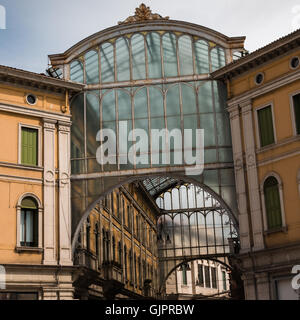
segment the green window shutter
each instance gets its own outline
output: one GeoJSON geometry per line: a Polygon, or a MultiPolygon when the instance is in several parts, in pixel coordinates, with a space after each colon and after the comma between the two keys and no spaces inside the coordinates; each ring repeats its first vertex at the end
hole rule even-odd
{"type": "Polygon", "coordinates": [[[294,112],[295,118],[296,130],[297,134],[300,134],[300,94],[293,96],[294,112]]]}
{"type": "Polygon", "coordinates": [[[269,177],[266,181],[264,185],[264,189],[265,203],[267,218],[268,225],[268,229],[274,229],[282,227],[282,223],[281,208],[279,191],[278,184],[277,180],[273,177],[269,177]]]}
{"type": "Polygon", "coordinates": [[[258,120],[260,136],[261,147],[263,147],[274,143],[274,137],[273,122],[271,105],[267,107],[259,110],[258,113],[258,120]]]}
{"type": "Polygon", "coordinates": [[[29,128],[22,127],[21,138],[21,162],[22,164],[38,166],[38,130],[29,128]]]}

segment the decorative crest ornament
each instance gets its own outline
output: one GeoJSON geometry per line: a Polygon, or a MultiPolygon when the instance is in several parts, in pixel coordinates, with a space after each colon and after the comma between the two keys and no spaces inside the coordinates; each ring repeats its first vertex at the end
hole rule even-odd
{"type": "Polygon", "coordinates": [[[137,22],[151,20],[169,20],[169,17],[162,17],[161,15],[157,14],[153,14],[149,7],[147,7],[143,2],[135,11],[135,15],[133,16],[128,17],[125,21],[122,22],[118,22],[119,25],[124,24],[137,22]]]}

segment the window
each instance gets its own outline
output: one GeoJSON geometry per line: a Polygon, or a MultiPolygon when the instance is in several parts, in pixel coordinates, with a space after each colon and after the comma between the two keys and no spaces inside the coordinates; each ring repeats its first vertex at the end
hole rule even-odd
{"type": "Polygon", "coordinates": [[[119,219],[120,217],[120,211],[119,213],[120,209],[120,195],[121,194],[117,193],[117,201],[116,199],[117,203],[117,210],[116,215],[119,219]]]}
{"type": "Polygon", "coordinates": [[[296,134],[299,135],[300,133],[300,94],[298,94],[293,96],[293,109],[294,113],[295,123],[296,134]]]}
{"type": "Polygon", "coordinates": [[[258,73],[255,77],[255,83],[258,85],[262,84],[264,80],[264,74],[262,73],[258,73]]]}
{"type": "Polygon", "coordinates": [[[290,66],[292,69],[296,69],[298,68],[300,64],[299,57],[293,57],[290,61],[290,66]]]}
{"type": "Polygon", "coordinates": [[[210,288],[211,287],[210,274],[209,266],[205,266],[204,268],[205,274],[205,286],[206,288],[210,288]]]}
{"type": "Polygon", "coordinates": [[[227,285],[226,272],[224,271],[222,271],[222,276],[223,286],[223,290],[226,291],[227,291],[227,285]]]}
{"type": "Polygon", "coordinates": [[[127,215],[128,227],[131,232],[132,224],[132,219],[131,210],[129,205],[127,205],[127,215]]]}
{"type": "Polygon", "coordinates": [[[86,250],[89,251],[90,251],[90,232],[91,228],[90,225],[90,221],[88,217],[86,225],[86,250]]]}
{"type": "Polygon", "coordinates": [[[95,252],[97,257],[99,257],[99,227],[98,223],[96,223],[95,228],[95,252]]]}
{"type": "Polygon", "coordinates": [[[21,247],[38,247],[38,207],[34,198],[27,197],[22,200],[21,206],[20,229],[20,243],[21,247]]]}
{"type": "Polygon", "coordinates": [[[187,272],[186,268],[187,269],[185,264],[183,264],[182,267],[182,283],[183,285],[187,285],[187,272]]]}
{"type": "Polygon", "coordinates": [[[274,177],[272,176],[268,178],[267,179],[264,184],[264,193],[265,205],[267,221],[267,225],[269,230],[280,228],[282,227],[282,216],[280,198],[278,180],[274,177]]]}
{"type": "Polygon", "coordinates": [[[128,278],[127,262],[127,248],[125,244],[124,249],[124,270],[125,268],[124,273],[125,280],[129,279],[128,278]]]}
{"type": "Polygon", "coordinates": [[[204,286],[204,282],[203,271],[203,265],[199,264],[198,265],[198,285],[202,287],[204,286]]]}
{"type": "Polygon", "coordinates": [[[134,268],[135,280],[135,284],[137,287],[137,261],[136,254],[134,254],[134,268]]]}
{"type": "Polygon", "coordinates": [[[274,143],[275,141],[274,137],[273,118],[272,113],[272,109],[271,105],[261,109],[257,111],[260,140],[260,146],[263,147],[274,143]]]}
{"type": "Polygon", "coordinates": [[[129,252],[129,256],[130,262],[129,260],[130,268],[130,280],[132,284],[133,282],[133,256],[131,248],[129,252]]]}
{"type": "Polygon", "coordinates": [[[139,256],[138,261],[138,265],[139,279],[139,286],[141,289],[142,285],[142,277],[141,264],[141,260],[139,256]]]}
{"type": "Polygon", "coordinates": [[[213,267],[211,269],[212,285],[212,289],[213,288],[217,289],[217,274],[216,269],[217,268],[213,267]]]}
{"type": "Polygon", "coordinates": [[[111,196],[111,204],[110,208],[111,206],[111,211],[113,215],[115,215],[114,204],[114,194],[112,191],[111,196]]]}
{"type": "Polygon", "coordinates": [[[113,261],[116,261],[116,243],[114,235],[112,238],[112,247],[113,261]]]}
{"type": "Polygon", "coordinates": [[[38,166],[38,129],[36,129],[25,127],[21,127],[21,164],[27,165],[38,166]]]}
{"type": "Polygon", "coordinates": [[[122,249],[121,240],[118,245],[118,260],[119,264],[122,264],[122,249]]]}

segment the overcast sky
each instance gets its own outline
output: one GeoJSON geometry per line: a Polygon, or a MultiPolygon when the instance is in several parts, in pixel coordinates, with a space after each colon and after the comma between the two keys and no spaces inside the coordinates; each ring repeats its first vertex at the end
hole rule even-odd
{"type": "MultiPolygon", "coordinates": [[[[82,39],[96,32],[115,25],[134,13],[135,9],[143,1],[131,0],[0,0],[0,4],[6,8],[6,30],[0,30],[0,64],[43,73],[47,67],[48,59],[46,55],[63,52],[82,39]]],[[[253,51],[291,32],[300,27],[300,0],[253,0],[249,1],[233,0],[144,0],[145,4],[151,8],[153,13],[158,13],[164,16],[168,16],[172,19],[186,21],[209,27],[229,36],[246,36],[246,49],[253,51]]]]}

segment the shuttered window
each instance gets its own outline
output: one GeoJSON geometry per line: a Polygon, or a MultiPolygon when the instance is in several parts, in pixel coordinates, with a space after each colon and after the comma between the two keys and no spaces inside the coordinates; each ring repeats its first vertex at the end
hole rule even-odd
{"type": "Polygon", "coordinates": [[[260,143],[261,147],[263,147],[274,143],[275,142],[274,137],[273,122],[271,105],[262,109],[258,110],[258,121],[260,137],[260,143]]]}
{"type": "Polygon", "coordinates": [[[39,130],[30,128],[22,127],[21,132],[21,163],[25,165],[30,165],[37,166],[38,164],[38,131],[39,130]]]}
{"type": "Polygon", "coordinates": [[[295,118],[296,132],[299,136],[300,132],[300,94],[296,94],[298,95],[293,96],[294,114],[295,118]]]}
{"type": "Polygon", "coordinates": [[[264,191],[265,203],[267,219],[268,227],[269,230],[276,229],[282,227],[282,221],[281,208],[279,191],[279,187],[277,179],[274,177],[270,177],[265,181],[264,186],[264,191]]]}

